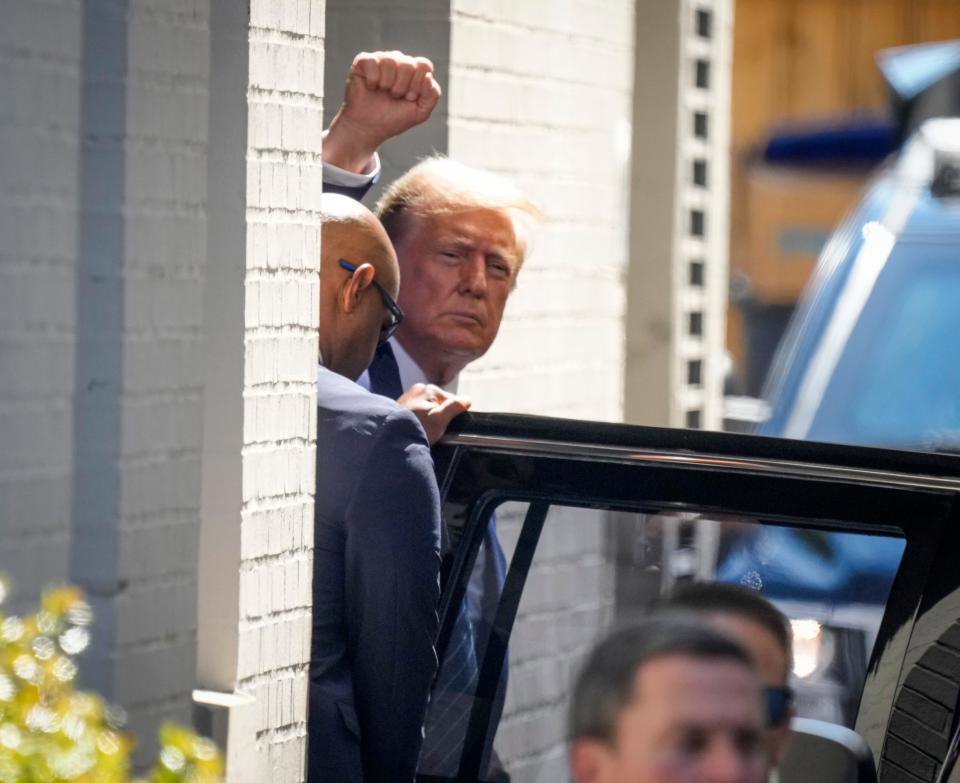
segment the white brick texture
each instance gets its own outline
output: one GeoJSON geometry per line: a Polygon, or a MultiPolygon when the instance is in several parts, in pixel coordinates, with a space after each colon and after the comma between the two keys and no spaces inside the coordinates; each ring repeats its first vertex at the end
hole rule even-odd
{"type": "Polygon", "coordinates": [[[72,454],[76,273],[83,9],[72,0],[52,0],[28,4],[6,0],[0,3],[0,71],[3,75],[0,104],[0,299],[0,481],[0,568],[14,576],[16,593],[7,610],[19,611],[32,605],[47,582],[65,580],[68,575],[72,454]]]}
{"type": "Polygon", "coordinates": [[[473,397],[477,410],[504,410],[617,421],[622,418],[624,300],[622,283],[627,262],[626,215],[631,93],[633,3],[615,0],[555,4],[544,0],[523,3],[453,0],[448,99],[450,156],[497,171],[517,182],[546,213],[508,306],[501,331],[491,351],[462,374],[461,391],[473,397]]]}
{"type": "Polygon", "coordinates": [[[199,366],[203,322],[201,297],[206,249],[205,182],[209,48],[208,7],[204,0],[173,4],[133,0],[124,3],[90,2],[84,7],[85,49],[82,114],[85,139],[81,160],[81,197],[78,272],[73,513],[71,578],[92,593],[100,642],[83,669],[88,681],[129,711],[132,729],[141,737],[140,762],[151,753],[158,723],[171,717],[189,723],[196,643],[196,545],[199,528],[202,385],[199,366]]]}
{"type": "Polygon", "coordinates": [[[170,716],[189,721],[195,640],[195,581],[199,499],[199,344],[203,320],[199,294],[203,276],[208,32],[206,2],[63,2],[0,3],[0,52],[5,92],[0,115],[0,365],[0,567],[11,570],[25,607],[46,584],[74,580],[89,591],[96,616],[95,645],[81,666],[82,680],[129,710],[132,729],[142,737],[140,759],[150,752],[157,724],[170,716]]]}
{"type": "Polygon", "coordinates": [[[323,0],[274,2],[255,0],[250,4],[247,163],[246,246],[240,602],[237,690],[256,697],[255,733],[247,738],[252,768],[231,770],[231,780],[303,780],[306,743],[307,672],[311,615],[312,540],[315,475],[316,397],[320,194],[322,190],[321,142],[324,44],[324,5],[323,0]]]}

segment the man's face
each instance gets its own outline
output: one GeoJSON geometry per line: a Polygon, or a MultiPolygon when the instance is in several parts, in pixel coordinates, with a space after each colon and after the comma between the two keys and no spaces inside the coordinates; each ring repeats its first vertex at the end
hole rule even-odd
{"type": "Polygon", "coordinates": [[[617,717],[615,741],[611,744],[590,740],[577,740],[572,749],[573,772],[578,783],[763,783],[769,770],[763,739],[762,706],[758,682],[754,673],[738,661],[673,655],[654,659],[643,664],[636,675],[633,700],[617,717]]]}
{"type": "Polygon", "coordinates": [[[361,232],[356,235],[353,242],[345,242],[338,232],[343,229],[335,229],[330,242],[325,244],[322,267],[327,270],[321,286],[321,301],[319,330],[321,351],[324,364],[330,369],[355,381],[371,363],[382,334],[393,323],[394,317],[386,305],[384,296],[376,284],[382,286],[388,296],[396,299],[399,286],[393,249],[378,242],[362,242],[365,238],[361,232]],[[341,258],[356,267],[366,267],[364,275],[344,268],[338,263],[341,258]],[[359,278],[367,281],[364,288],[358,283],[359,278]]]}
{"type": "MultiPolygon", "coordinates": [[[[393,319],[381,293],[377,286],[370,284],[362,293],[359,303],[351,315],[348,327],[345,332],[342,348],[342,362],[345,366],[347,376],[355,381],[371,363],[382,334],[390,325],[393,319]]],[[[394,281],[387,281],[385,288],[389,296],[396,298],[397,287],[394,281]]]]}
{"type": "Polygon", "coordinates": [[[405,231],[396,246],[403,281],[399,301],[406,318],[397,335],[401,344],[422,365],[439,362],[458,364],[457,371],[486,352],[497,334],[508,295],[512,289],[521,260],[513,222],[507,213],[499,210],[480,208],[428,216],[406,215],[405,231]]]}

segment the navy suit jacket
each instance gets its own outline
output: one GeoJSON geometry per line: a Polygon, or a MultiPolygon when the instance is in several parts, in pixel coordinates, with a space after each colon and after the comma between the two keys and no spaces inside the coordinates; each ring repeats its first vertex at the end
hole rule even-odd
{"type": "MultiPolygon", "coordinates": [[[[444,665],[450,669],[472,670],[472,681],[463,689],[471,695],[476,685],[477,665],[483,656],[492,627],[505,578],[507,563],[496,532],[496,515],[492,514],[485,530],[483,542],[469,580],[464,602],[461,609],[470,625],[475,648],[468,661],[461,649],[452,641],[444,665]],[[459,653],[463,660],[455,661],[450,659],[459,653]]],[[[439,722],[433,714],[428,717],[424,753],[425,773],[451,776],[456,772],[444,764],[436,765],[437,757],[447,757],[447,746],[459,745],[463,738],[462,730],[455,740],[450,737],[456,733],[451,728],[454,722],[469,715],[450,716],[469,709],[471,701],[455,688],[451,689],[452,696],[441,691],[450,687],[445,670],[441,671],[433,693],[432,711],[450,709],[439,722]],[[437,739],[442,732],[444,739],[437,739]]],[[[392,399],[403,392],[398,367],[390,343],[379,348],[369,369],[370,387],[372,392],[392,399]]],[[[507,663],[505,660],[491,715],[491,735],[495,734],[503,710],[507,681],[507,663]]],[[[500,769],[500,761],[494,756],[493,769],[500,769]]],[[[485,760],[482,768],[488,769],[485,760]]]]}
{"type": "Polygon", "coordinates": [[[414,780],[430,686],[437,667],[434,645],[438,621],[440,546],[440,505],[432,460],[424,432],[413,414],[387,399],[370,393],[343,377],[321,368],[318,380],[317,469],[314,545],[313,620],[310,668],[308,778],[311,783],[410,781],[414,780]]]}

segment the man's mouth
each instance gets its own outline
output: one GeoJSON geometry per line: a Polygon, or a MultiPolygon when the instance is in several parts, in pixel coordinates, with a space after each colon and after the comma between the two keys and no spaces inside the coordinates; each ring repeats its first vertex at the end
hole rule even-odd
{"type": "Polygon", "coordinates": [[[446,313],[447,317],[451,318],[458,321],[468,322],[472,324],[483,325],[483,319],[478,315],[473,313],[456,311],[457,312],[450,312],[446,313]]]}

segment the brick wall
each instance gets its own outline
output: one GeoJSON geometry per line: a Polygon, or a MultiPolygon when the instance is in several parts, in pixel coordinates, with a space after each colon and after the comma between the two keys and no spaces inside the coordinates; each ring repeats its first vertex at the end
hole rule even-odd
{"type": "Polygon", "coordinates": [[[129,710],[132,728],[143,738],[141,761],[151,748],[157,725],[169,717],[189,721],[196,637],[196,550],[200,503],[202,282],[205,257],[205,154],[207,141],[208,9],[204,0],[104,2],[85,4],[77,314],[71,579],[87,589],[97,618],[96,642],[81,669],[84,681],[129,710]]]}
{"type": "Polygon", "coordinates": [[[307,666],[309,655],[316,414],[315,399],[319,289],[319,211],[322,186],[321,145],[324,56],[324,2],[254,0],[250,5],[247,168],[244,396],[238,690],[255,695],[258,706],[255,734],[248,738],[257,769],[234,770],[243,779],[302,780],[306,735],[307,666]]]}
{"type": "Polygon", "coordinates": [[[231,727],[231,779],[303,779],[314,468],[316,349],[324,2],[255,2],[249,7],[216,0],[216,32],[207,0],[90,0],[86,3],[52,2],[3,4],[0,56],[10,99],[0,102],[0,136],[7,152],[0,163],[0,523],[1,566],[10,569],[27,604],[44,584],[72,579],[87,589],[97,617],[94,646],[81,665],[83,681],[126,708],[142,741],[140,761],[152,752],[156,723],[171,716],[189,723],[197,636],[197,546],[201,510],[221,526],[207,536],[214,550],[237,552],[232,572],[217,571],[204,585],[234,610],[220,614],[218,630],[232,626],[232,647],[219,647],[220,669],[201,672],[201,683],[229,689],[245,707],[231,727]],[[208,257],[214,287],[205,292],[208,257]],[[218,69],[211,96],[211,63],[218,69]]]}
{"type": "Polygon", "coordinates": [[[28,4],[7,0],[0,4],[0,72],[4,74],[0,107],[0,313],[0,487],[0,568],[14,576],[16,592],[8,607],[15,611],[30,607],[47,581],[65,579],[68,571],[72,453],[76,266],[82,39],[82,8],[70,0],[53,0],[28,4]]]}
{"type": "Polygon", "coordinates": [[[475,397],[477,409],[516,411],[617,421],[622,419],[624,276],[627,262],[626,213],[633,52],[632,47],[633,3],[624,0],[582,1],[558,6],[548,1],[492,5],[481,0],[455,0],[451,3],[452,25],[448,99],[450,155],[468,163],[485,166],[513,178],[541,207],[547,216],[508,305],[501,332],[491,352],[464,372],[461,390],[475,397]]]}

